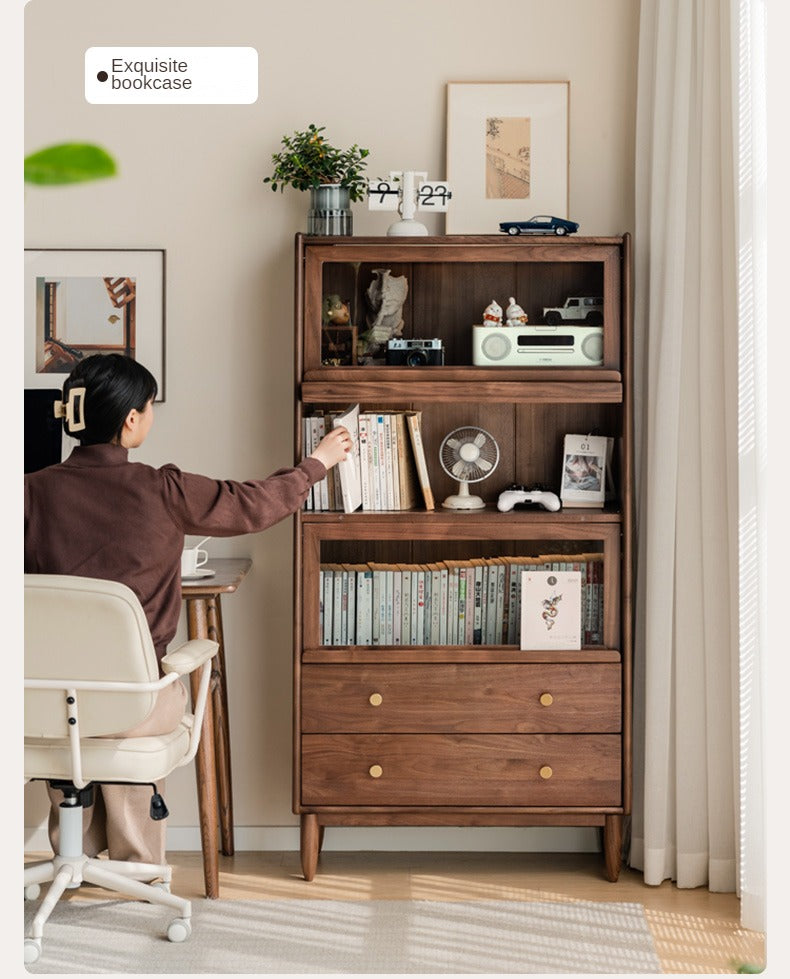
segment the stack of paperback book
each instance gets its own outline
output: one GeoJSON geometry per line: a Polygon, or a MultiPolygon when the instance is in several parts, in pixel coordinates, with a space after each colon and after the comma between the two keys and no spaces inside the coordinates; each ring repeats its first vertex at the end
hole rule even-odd
{"type": "Polygon", "coordinates": [[[429,564],[323,564],[319,570],[321,645],[411,645],[519,645],[523,571],[577,571],[581,580],[581,640],[584,646],[603,644],[603,565],[600,553],[569,555],[544,555],[533,557],[498,557],[440,561],[429,564]]]}
{"type": "Polygon", "coordinates": [[[351,432],[353,447],[350,458],[339,464],[321,481],[313,487],[305,504],[305,509],[353,511],[357,509],[379,511],[412,509],[423,503],[426,509],[434,509],[434,500],[430,485],[420,423],[420,412],[387,410],[361,412],[358,404],[339,412],[316,411],[303,419],[303,436],[304,454],[308,456],[332,426],[343,425],[351,432]]]}

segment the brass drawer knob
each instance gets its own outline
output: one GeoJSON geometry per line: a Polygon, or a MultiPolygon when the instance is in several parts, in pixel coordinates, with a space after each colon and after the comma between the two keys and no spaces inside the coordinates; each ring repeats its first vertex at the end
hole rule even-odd
{"type": "Polygon", "coordinates": [[[551,706],[553,702],[553,697],[550,693],[546,692],[541,694],[539,700],[541,705],[546,706],[551,706]]]}
{"type": "Polygon", "coordinates": [[[541,767],[539,771],[539,774],[542,779],[547,780],[551,778],[553,774],[553,771],[551,767],[546,765],[541,767]]]}
{"type": "Polygon", "coordinates": [[[369,769],[369,773],[372,778],[378,778],[382,776],[383,770],[381,766],[377,764],[373,764],[369,769]]]}
{"type": "Polygon", "coordinates": [[[372,706],[376,707],[381,705],[383,701],[383,696],[379,693],[372,693],[369,698],[369,702],[372,706]]]}

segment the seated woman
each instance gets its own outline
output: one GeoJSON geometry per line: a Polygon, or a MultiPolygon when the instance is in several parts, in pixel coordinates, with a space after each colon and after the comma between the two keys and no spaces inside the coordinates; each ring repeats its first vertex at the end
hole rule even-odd
{"type": "MultiPolygon", "coordinates": [[[[345,428],[334,428],[298,466],[280,469],[264,480],[228,481],[184,472],[171,463],[158,468],[129,460],[128,453],[142,444],[152,427],[157,383],[148,369],[129,357],[113,354],[88,356],[76,366],[64,384],[62,407],[66,433],[80,441],[66,461],[25,476],[24,569],[26,573],[61,574],[116,580],[128,585],[137,595],[146,614],[158,660],[163,657],[177,630],[181,605],[180,561],[185,535],[231,536],[262,531],[300,509],[311,487],[351,450],[351,437],[345,428]]],[[[110,859],[165,863],[165,822],[149,819],[150,787],[110,785],[97,788],[94,805],[85,810],[85,852],[91,857],[108,848],[110,859]]],[[[146,721],[124,736],[165,734],[176,727],[186,708],[186,689],[180,682],[163,689],[146,721]]],[[[57,853],[57,806],[63,794],[51,789],[50,839],[57,853]]]]}

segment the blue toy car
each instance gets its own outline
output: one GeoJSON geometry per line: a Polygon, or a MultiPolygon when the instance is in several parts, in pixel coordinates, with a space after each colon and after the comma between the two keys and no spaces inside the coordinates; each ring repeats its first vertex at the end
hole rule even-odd
{"type": "Polygon", "coordinates": [[[579,227],[579,223],[557,217],[546,215],[537,215],[525,221],[506,221],[499,224],[500,231],[505,232],[510,235],[529,234],[555,234],[560,236],[577,232],[579,227]]]}

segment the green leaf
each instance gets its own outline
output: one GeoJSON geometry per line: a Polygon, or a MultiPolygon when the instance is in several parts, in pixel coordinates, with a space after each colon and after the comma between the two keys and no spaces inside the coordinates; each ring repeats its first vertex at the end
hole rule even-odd
{"type": "Polygon", "coordinates": [[[102,148],[93,144],[77,143],[64,143],[48,147],[27,156],[24,162],[24,182],[40,185],[60,185],[81,182],[114,176],[117,171],[115,160],[102,148]]]}

